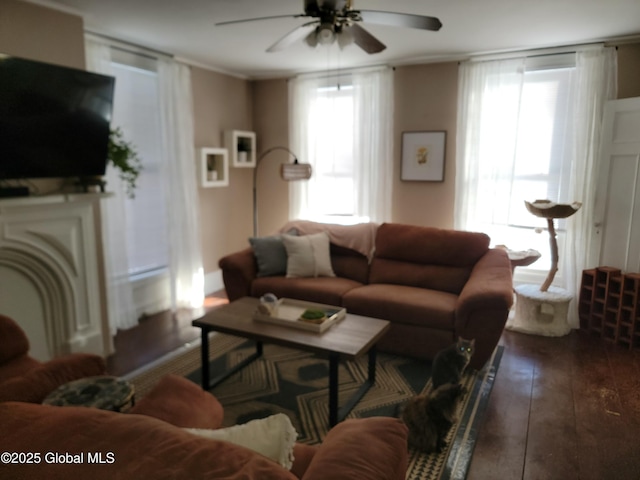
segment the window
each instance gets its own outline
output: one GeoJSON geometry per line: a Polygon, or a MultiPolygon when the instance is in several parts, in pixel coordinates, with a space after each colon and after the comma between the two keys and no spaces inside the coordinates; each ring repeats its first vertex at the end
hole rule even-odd
{"type": "Polygon", "coordinates": [[[312,165],[314,174],[308,182],[290,182],[290,218],[345,224],[373,221],[379,223],[390,220],[393,159],[393,71],[387,67],[342,74],[338,77],[303,76],[290,80],[291,109],[290,134],[291,146],[301,160],[312,165]]]}
{"type": "MultiPolygon", "coordinates": [[[[543,256],[531,266],[529,270],[548,270],[550,266],[549,237],[540,230],[546,228],[546,220],[536,217],[527,210],[524,202],[545,199],[560,203],[571,203],[574,199],[568,198],[573,140],[570,133],[573,116],[571,90],[575,67],[574,55],[527,59],[524,71],[513,74],[507,80],[489,77],[483,88],[479,111],[478,174],[478,201],[466,228],[483,231],[490,236],[494,244],[503,244],[515,250],[537,249],[543,256]]],[[[565,239],[564,220],[555,221],[560,249],[565,239]]]]}
{"type": "Polygon", "coordinates": [[[112,73],[116,78],[116,84],[113,115],[113,124],[122,128],[126,139],[135,145],[140,155],[143,168],[138,180],[134,199],[125,199],[126,207],[127,253],[130,277],[134,280],[164,272],[168,264],[169,255],[164,186],[164,171],[161,161],[160,149],[161,143],[159,119],[158,92],[158,84],[155,60],[139,55],[112,49],[112,73]]]}
{"type": "Polygon", "coordinates": [[[333,223],[352,222],[356,213],[356,203],[354,179],[354,137],[353,88],[350,84],[319,88],[317,94],[311,101],[309,112],[309,133],[311,147],[315,155],[314,170],[314,180],[310,189],[309,216],[315,220],[333,223]]]}

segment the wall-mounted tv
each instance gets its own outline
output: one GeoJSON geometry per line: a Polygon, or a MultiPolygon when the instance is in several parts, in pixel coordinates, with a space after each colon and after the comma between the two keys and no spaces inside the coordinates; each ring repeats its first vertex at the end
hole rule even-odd
{"type": "Polygon", "coordinates": [[[10,179],[101,176],[105,174],[110,124],[113,100],[114,78],[81,70],[14,57],[0,54],[0,180],[10,179]]]}

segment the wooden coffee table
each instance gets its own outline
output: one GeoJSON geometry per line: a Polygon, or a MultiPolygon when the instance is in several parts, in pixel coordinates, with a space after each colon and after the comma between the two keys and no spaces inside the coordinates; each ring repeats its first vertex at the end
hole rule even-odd
{"type": "Polygon", "coordinates": [[[244,297],[207,313],[202,318],[191,321],[194,326],[201,328],[201,350],[202,388],[208,390],[262,355],[263,351],[262,343],[270,343],[325,355],[329,358],[329,425],[333,426],[344,419],[355,405],[375,382],[376,362],[376,343],[387,331],[390,325],[388,321],[350,314],[323,333],[319,333],[273,324],[255,321],[253,315],[259,303],[257,298],[244,297]],[[209,369],[209,334],[212,330],[219,332],[254,340],[256,341],[256,352],[230,370],[211,380],[209,369]],[[353,360],[368,352],[368,378],[360,388],[345,404],[340,410],[338,407],[338,366],[341,359],[353,360]]]}

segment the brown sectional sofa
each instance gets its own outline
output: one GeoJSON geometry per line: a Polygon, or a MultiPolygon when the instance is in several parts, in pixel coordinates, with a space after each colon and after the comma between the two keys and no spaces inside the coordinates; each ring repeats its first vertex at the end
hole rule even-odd
{"type": "MultiPolygon", "coordinates": [[[[224,257],[219,261],[229,301],[245,296],[259,297],[270,292],[277,296],[342,306],[350,313],[389,320],[392,324],[389,332],[379,343],[379,350],[431,360],[439,350],[449,345],[459,336],[475,340],[476,350],[471,365],[475,368],[481,368],[491,355],[500,338],[513,300],[511,266],[505,250],[489,248],[490,237],[480,233],[389,223],[376,226],[374,232],[374,251],[369,255],[344,245],[359,244],[348,240],[349,227],[299,222],[303,234],[324,228],[329,234],[331,262],[335,276],[295,278],[280,275],[259,277],[256,259],[251,247],[224,257]]],[[[353,235],[362,235],[363,229],[355,225],[353,235]]]]}
{"type": "Polygon", "coordinates": [[[14,452],[15,462],[0,461],[0,478],[28,480],[35,479],[66,480],[78,478],[114,480],[164,479],[179,480],[221,479],[264,480],[317,480],[330,478],[334,480],[404,480],[407,467],[407,429],[398,419],[379,417],[348,420],[334,427],[319,446],[295,444],[293,468],[287,470],[274,461],[243,447],[226,442],[193,435],[179,427],[216,429],[221,425],[224,410],[216,398],[185,378],[169,374],[127,414],[82,407],[62,407],[19,402],[0,402],[0,452],[14,452]]]}

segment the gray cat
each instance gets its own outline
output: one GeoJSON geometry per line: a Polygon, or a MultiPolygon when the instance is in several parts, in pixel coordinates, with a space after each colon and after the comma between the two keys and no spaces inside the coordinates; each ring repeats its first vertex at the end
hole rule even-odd
{"type": "Polygon", "coordinates": [[[437,353],[433,361],[432,368],[432,378],[433,388],[436,389],[442,385],[449,383],[455,384],[459,383],[466,367],[467,367],[474,352],[475,339],[469,340],[459,337],[455,343],[437,353]]]}
{"type": "Polygon", "coordinates": [[[409,446],[424,453],[441,452],[446,446],[445,439],[450,428],[455,421],[455,414],[457,401],[464,392],[464,388],[459,384],[448,383],[429,393],[415,396],[408,401],[403,410],[401,418],[409,430],[408,442],[409,446]]]}

